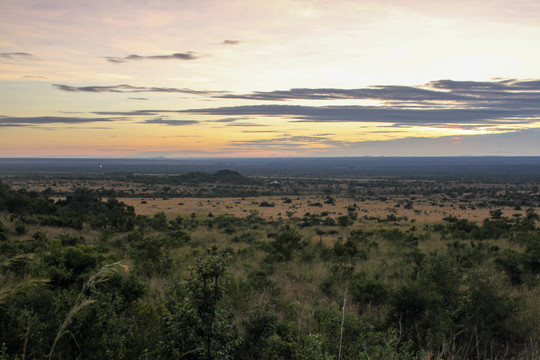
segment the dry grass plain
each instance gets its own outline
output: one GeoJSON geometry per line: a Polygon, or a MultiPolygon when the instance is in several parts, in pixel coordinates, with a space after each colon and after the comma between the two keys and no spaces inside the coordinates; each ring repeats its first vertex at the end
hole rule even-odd
{"type": "MultiPolygon", "coordinates": [[[[442,185],[440,193],[432,193],[424,196],[421,191],[413,196],[389,193],[395,185],[389,185],[379,193],[379,189],[368,189],[373,193],[369,196],[347,194],[347,181],[355,179],[343,179],[341,183],[329,185],[317,184],[301,188],[301,195],[293,195],[287,194],[271,196],[220,197],[177,197],[156,195],[167,185],[153,184],[146,184],[122,181],[114,178],[106,179],[55,178],[51,177],[25,178],[3,178],[12,188],[32,190],[40,192],[50,189],[58,193],[69,193],[78,188],[87,188],[96,191],[114,191],[128,196],[116,196],[117,199],[135,208],[136,213],[142,215],[151,215],[157,212],[163,212],[170,218],[195,214],[199,217],[206,216],[210,213],[215,216],[226,214],[241,217],[250,215],[254,212],[266,219],[287,219],[293,217],[304,217],[307,213],[335,218],[347,215],[353,206],[360,222],[384,220],[390,217],[398,218],[394,222],[423,224],[441,221],[444,217],[452,216],[479,222],[489,217],[492,210],[501,210],[503,216],[510,217],[525,216],[527,207],[518,209],[514,206],[477,206],[490,201],[489,196],[470,200],[466,199],[467,192],[457,197],[451,198],[445,193],[457,184],[442,185]],[[333,202],[328,204],[325,189],[331,189],[333,202]],[[261,206],[264,202],[274,206],[261,206]]],[[[194,192],[200,189],[216,189],[214,184],[200,184],[196,186],[170,186],[172,193],[194,192]]],[[[404,191],[419,187],[432,186],[435,182],[431,180],[422,182],[406,181],[401,182],[404,191]]],[[[473,187],[482,189],[497,188],[508,188],[508,184],[477,184],[473,187]]],[[[364,184],[381,179],[363,180],[364,184]]],[[[64,197],[51,195],[55,201],[64,197]]],[[[295,185],[288,185],[291,190],[295,185]]]]}
{"type": "MultiPolygon", "coordinates": [[[[135,213],[143,215],[149,215],[162,211],[170,217],[195,213],[199,215],[206,215],[210,213],[216,216],[227,214],[241,217],[250,215],[254,211],[263,217],[268,219],[289,218],[289,214],[294,217],[302,217],[307,213],[320,215],[325,213],[334,218],[348,214],[348,207],[356,205],[358,217],[365,220],[376,218],[384,219],[391,214],[398,218],[404,218],[421,223],[439,221],[448,216],[468,219],[472,221],[481,221],[489,216],[490,208],[460,209],[458,204],[441,202],[433,205],[431,200],[416,199],[412,209],[406,209],[402,206],[396,208],[396,204],[406,201],[405,197],[395,197],[385,201],[369,200],[359,202],[349,198],[335,198],[335,205],[329,204],[324,204],[324,197],[304,195],[302,196],[288,197],[292,203],[285,203],[282,196],[269,196],[238,198],[169,198],[165,199],[153,198],[120,198],[118,199],[135,208],[135,213]],[[264,201],[275,205],[272,207],[260,206],[264,201]],[[318,203],[322,206],[312,206],[318,203]]],[[[503,215],[510,217],[517,213],[524,217],[525,210],[515,210],[509,207],[502,207],[503,215]]]]}

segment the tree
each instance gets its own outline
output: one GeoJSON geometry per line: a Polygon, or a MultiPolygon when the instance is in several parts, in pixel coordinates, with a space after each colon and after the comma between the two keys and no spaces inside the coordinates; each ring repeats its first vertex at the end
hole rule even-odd
{"type": "Polygon", "coordinates": [[[293,230],[288,230],[283,232],[276,236],[275,240],[272,244],[273,249],[276,256],[279,261],[288,261],[292,258],[292,254],[293,250],[299,250],[304,246],[301,235],[297,232],[293,230]]]}
{"type": "Polygon", "coordinates": [[[166,320],[167,328],[166,340],[163,345],[163,352],[165,357],[180,358],[189,354],[200,359],[226,359],[231,358],[234,348],[234,334],[230,317],[219,305],[224,293],[225,273],[229,258],[229,252],[213,247],[197,257],[197,263],[190,271],[190,275],[185,288],[185,294],[174,302],[166,320]]]}

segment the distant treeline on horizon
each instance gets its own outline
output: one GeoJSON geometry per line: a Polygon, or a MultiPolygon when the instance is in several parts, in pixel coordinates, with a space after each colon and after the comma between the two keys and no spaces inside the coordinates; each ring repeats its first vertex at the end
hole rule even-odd
{"type": "Polygon", "coordinates": [[[383,176],[424,177],[443,176],[447,177],[492,176],[506,176],[533,177],[540,176],[540,156],[524,157],[474,156],[476,157],[335,157],[313,158],[309,157],[299,158],[177,158],[173,159],[161,158],[103,158],[0,158],[0,176],[19,175],[27,175],[32,173],[51,174],[89,174],[93,175],[106,174],[178,174],[195,171],[214,172],[224,169],[236,171],[246,176],[337,176],[383,176]]]}

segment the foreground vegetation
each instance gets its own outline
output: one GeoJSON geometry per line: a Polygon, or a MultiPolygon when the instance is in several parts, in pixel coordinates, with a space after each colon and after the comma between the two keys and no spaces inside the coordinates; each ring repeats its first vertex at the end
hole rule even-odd
{"type": "MultiPolygon", "coordinates": [[[[495,206],[483,222],[452,216],[436,222],[413,222],[393,217],[374,219],[359,217],[354,205],[344,214],[292,214],[285,218],[264,218],[255,210],[242,217],[206,212],[172,216],[159,212],[149,216],[137,215],[133,207],[89,189],[77,188],[54,202],[45,193],[13,189],[0,182],[0,359],[348,359],[538,359],[540,355],[540,230],[536,211],[538,191],[530,182],[523,186],[531,195],[509,191],[498,195],[517,209],[524,205],[523,216],[507,216],[495,206]]],[[[434,182],[428,188],[435,193],[449,189],[434,182]]],[[[359,196],[347,187],[350,197],[359,196]]],[[[488,193],[489,187],[477,185],[488,193]]],[[[331,195],[325,196],[331,206],[331,195]]]]}

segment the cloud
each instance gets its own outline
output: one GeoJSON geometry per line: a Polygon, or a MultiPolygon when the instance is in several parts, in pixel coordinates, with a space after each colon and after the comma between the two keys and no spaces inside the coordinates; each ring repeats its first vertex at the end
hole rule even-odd
{"type": "Polygon", "coordinates": [[[0,127],[26,127],[30,126],[26,124],[21,124],[7,123],[5,124],[0,122],[0,127]]]}
{"type": "Polygon", "coordinates": [[[147,124],[159,124],[171,126],[182,126],[189,125],[198,124],[199,122],[195,120],[171,120],[165,119],[157,118],[155,119],[151,119],[140,122],[140,123],[147,124]]]}
{"type": "Polygon", "coordinates": [[[240,43],[240,41],[238,40],[224,40],[222,44],[227,45],[236,45],[240,43]]]}
{"type": "Polygon", "coordinates": [[[455,136],[446,136],[434,138],[420,137],[409,137],[391,140],[359,141],[349,141],[337,140],[324,136],[284,136],[273,138],[229,142],[229,149],[240,151],[245,149],[250,150],[260,148],[270,149],[276,151],[296,151],[313,156],[343,156],[347,157],[372,155],[379,156],[424,156],[468,156],[472,154],[481,155],[514,155],[519,154],[537,156],[537,142],[540,135],[540,129],[528,129],[509,133],[476,135],[462,135],[457,142],[455,136]]]}
{"type": "Polygon", "coordinates": [[[92,114],[99,115],[125,116],[141,116],[158,115],[159,113],[163,113],[167,111],[161,110],[135,110],[133,111],[100,111],[92,112],[92,114]]]}
{"type": "Polygon", "coordinates": [[[227,94],[216,97],[222,98],[273,101],[298,100],[342,100],[353,99],[376,100],[405,101],[448,101],[467,100],[462,96],[440,91],[404,86],[373,86],[373,87],[358,89],[345,89],[327,88],[315,89],[301,88],[282,91],[260,92],[255,92],[248,94],[227,94]]]}
{"type": "Polygon", "coordinates": [[[250,123],[230,123],[224,126],[233,127],[260,127],[269,126],[264,124],[250,123]]]}
{"type": "Polygon", "coordinates": [[[148,100],[148,98],[138,97],[128,97],[128,99],[133,100],[148,100]]]}
{"type": "Polygon", "coordinates": [[[315,89],[292,89],[283,91],[255,92],[248,94],[230,94],[218,95],[214,97],[266,101],[309,100],[371,100],[378,101],[380,105],[370,106],[351,105],[347,106],[313,106],[265,104],[201,109],[189,109],[184,112],[221,116],[259,116],[287,118],[291,121],[300,122],[377,122],[390,123],[396,126],[433,126],[456,125],[474,127],[479,125],[525,124],[540,120],[540,80],[525,80],[507,79],[483,82],[442,80],[433,81],[421,86],[398,86],[392,85],[378,86],[356,89],[337,89],[333,88],[315,89]]]}
{"type": "Polygon", "coordinates": [[[210,115],[231,116],[262,116],[287,118],[291,121],[300,122],[382,122],[406,125],[471,124],[502,123],[528,123],[530,118],[540,116],[540,109],[535,110],[523,109],[435,109],[417,109],[382,107],[352,106],[311,106],[289,105],[254,105],[250,106],[242,106],[184,110],[181,112],[210,115]]]}
{"type": "Polygon", "coordinates": [[[48,78],[44,76],[32,75],[25,75],[21,77],[26,78],[28,78],[33,79],[31,78],[40,79],[46,79],[48,78]]]}
{"type": "Polygon", "coordinates": [[[201,91],[184,88],[183,89],[175,88],[151,87],[132,86],[128,84],[124,84],[105,86],[89,86],[77,87],[61,84],[53,84],[51,85],[61,91],[72,92],[86,92],[101,93],[105,92],[122,93],[130,93],[153,92],[178,93],[182,93],[194,95],[213,95],[224,94],[224,91],[201,91]]]}
{"type": "Polygon", "coordinates": [[[195,60],[201,57],[193,52],[189,51],[184,53],[177,53],[166,55],[154,55],[144,56],[133,54],[134,55],[129,55],[125,57],[105,57],[106,60],[113,63],[124,63],[130,61],[139,61],[145,59],[171,60],[195,60]]]}
{"type": "Polygon", "coordinates": [[[207,121],[207,122],[224,123],[229,123],[241,120],[246,120],[249,118],[241,117],[231,117],[229,118],[223,118],[223,119],[207,121]]]}
{"type": "Polygon", "coordinates": [[[0,58],[4,58],[6,59],[19,61],[28,60],[35,61],[40,60],[32,54],[24,52],[12,52],[10,53],[0,53],[0,58]]]}
{"type": "Polygon", "coordinates": [[[45,124],[78,124],[94,122],[109,122],[114,120],[107,118],[93,118],[71,117],[42,116],[36,117],[16,117],[0,116],[0,125],[7,126],[20,126],[26,124],[38,125],[45,124]]]}
{"type": "Polygon", "coordinates": [[[506,108],[510,105],[515,107],[532,106],[538,109],[540,102],[540,80],[525,80],[507,79],[487,82],[443,80],[433,81],[420,86],[410,86],[380,85],[357,89],[315,88],[302,88],[264,92],[254,92],[247,94],[225,94],[215,96],[221,98],[268,101],[307,100],[372,100],[379,101],[384,105],[389,106],[435,108],[440,107],[447,108],[451,107],[472,108],[485,107],[492,108],[497,106],[506,108]]]}
{"type": "Polygon", "coordinates": [[[344,146],[346,142],[334,140],[326,136],[283,136],[267,139],[244,140],[232,141],[229,144],[234,147],[237,146],[244,148],[249,147],[259,148],[260,147],[276,149],[296,149],[313,148],[315,144],[317,147],[332,148],[344,146]]]}
{"type": "Polygon", "coordinates": [[[273,130],[243,130],[242,133],[278,133],[281,131],[273,130]]]}
{"type": "Polygon", "coordinates": [[[377,86],[359,89],[293,89],[285,91],[257,92],[245,95],[237,95],[229,93],[212,91],[197,91],[188,89],[140,87],[125,84],[108,86],[97,86],[77,87],[55,84],[58,89],[70,92],[150,92],[154,91],[177,92],[209,96],[215,98],[241,98],[253,100],[329,100],[360,99],[380,101],[380,105],[364,106],[357,105],[319,106],[276,104],[263,104],[190,109],[168,110],[155,109],[108,112],[93,112],[97,115],[140,116],[157,116],[170,113],[180,114],[184,113],[222,117],[215,120],[205,120],[205,122],[224,123],[230,126],[252,126],[258,124],[237,122],[241,120],[251,120],[255,117],[286,119],[291,122],[343,122],[384,123],[396,127],[424,126],[435,127],[445,127],[452,126],[464,129],[474,129],[480,127],[516,126],[540,121],[540,80],[523,80],[507,79],[483,82],[442,80],[433,81],[421,86],[377,86]]]}

